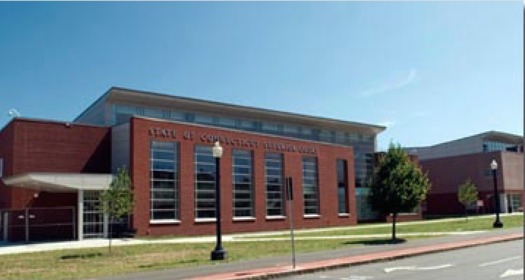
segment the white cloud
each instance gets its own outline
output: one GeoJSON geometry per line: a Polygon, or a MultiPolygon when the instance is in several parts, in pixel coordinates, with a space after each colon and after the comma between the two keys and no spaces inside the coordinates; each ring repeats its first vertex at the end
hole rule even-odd
{"type": "Polygon", "coordinates": [[[361,92],[361,95],[366,96],[371,96],[391,91],[405,87],[414,82],[418,74],[417,70],[416,69],[412,69],[408,72],[407,76],[397,80],[386,83],[382,85],[370,88],[361,92]]]}

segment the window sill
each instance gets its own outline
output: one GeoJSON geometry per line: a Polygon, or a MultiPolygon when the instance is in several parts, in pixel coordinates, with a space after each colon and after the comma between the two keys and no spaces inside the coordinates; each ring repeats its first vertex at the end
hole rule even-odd
{"type": "Polygon", "coordinates": [[[266,220],[285,220],[286,218],[286,216],[266,216],[266,220]]]}
{"type": "Polygon", "coordinates": [[[317,219],[321,217],[320,215],[316,214],[306,214],[308,215],[303,215],[303,218],[308,219],[317,219]]]}
{"type": "Polygon", "coordinates": [[[150,220],[150,224],[179,224],[182,222],[179,220],[150,220]]]}
{"type": "Polygon", "coordinates": [[[194,222],[199,223],[207,223],[216,222],[216,218],[198,218],[194,220],[196,221],[194,222]]]}
{"type": "Polygon", "coordinates": [[[350,217],[350,214],[348,213],[339,213],[338,216],[341,217],[350,217]]]}
{"type": "Polygon", "coordinates": [[[234,216],[233,221],[237,222],[250,221],[254,221],[257,219],[254,217],[235,217],[234,216]]]}

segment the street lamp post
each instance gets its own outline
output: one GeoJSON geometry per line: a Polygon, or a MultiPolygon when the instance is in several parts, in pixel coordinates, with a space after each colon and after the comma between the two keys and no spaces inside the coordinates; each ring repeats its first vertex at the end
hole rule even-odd
{"type": "Polygon", "coordinates": [[[495,228],[502,228],[503,224],[500,220],[499,216],[500,210],[500,204],[497,186],[497,171],[498,165],[495,159],[493,159],[490,165],[491,171],[492,169],[493,180],[494,192],[494,196],[496,212],[496,219],[492,226],[495,228]]]}
{"type": "Polygon", "coordinates": [[[216,245],[215,249],[211,253],[211,260],[224,260],[227,256],[227,252],[223,249],[222,245],[221,222],[221,210],[220,173],[220,160],[222,156],[223,149],[220,145],[219,141],[216,141],[212,150],[213,157],[215,158],[215,163],[216,167],[215,174],[215,195],[216,229],[216,245]]]}

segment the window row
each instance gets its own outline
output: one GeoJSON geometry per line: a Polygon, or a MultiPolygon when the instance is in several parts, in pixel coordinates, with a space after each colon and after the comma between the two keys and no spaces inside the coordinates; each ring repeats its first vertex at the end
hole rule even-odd
{"type": "Polygon", "coordinates": [[[373,146],[374,140],[374,135],[361,134],[350,132],[328,130],[286,123],[269,122],[252,119],[244,119],[225,116],[216,116],[198,112],[185,112],[174,110],[136,106],[120,104],[116,104],[113,109],[112,120],[113,124],[119,124],[127,122],[129,118],[135,115],[186,122],[203,124],[252,131],[265,132],[271,134],[291,136],[311,140],[315,140],[354,146],[359,143],[366,143],[373,146]]]}
{"type": "MultiPolygon", "coordinates": [[[[177,142],[167,142],[151,141],[150,153],[150,217],[151,221],[160,220],[180,220],[179,173],[179,146],[177,142]]],[[[194,151],[194,206],[196,219],[216,218],[215,204],[216,194],[216,159],[212,156],[212,146],[196,145],[194,151]]],[[[233,149],[232,154],[232,206],[234,218],[255,218],[254,162],[253,164],[253,151],[233,149]]],[[[285,198],[284,161],[282,153],[266,153],[264,159],[266,202],[266,217],[280,217],[285,216],[285,198]]],[[[303,215],[319,215],[319,190],[317,157],[303,156],[302,161],[302,181],[303,215]]],[[[338,208],[340,214],[349,214],[347,160],[338,159],[336,172],[337,180],[338,208]]]]}

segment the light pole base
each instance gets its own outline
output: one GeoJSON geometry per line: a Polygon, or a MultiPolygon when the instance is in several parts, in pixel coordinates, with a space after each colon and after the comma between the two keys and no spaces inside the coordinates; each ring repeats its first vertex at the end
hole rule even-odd
{"type": "Polygon", "coordinates": [[[223,249],[216,249],[211,252],[211,259],[212,261],[219,260],[225,260],[227,257],[227,251],[226,251],[223,249]]]}
{"type": "Polygon", "coordinates": [[[499,221],[495,221],[493,224],[493,228],[503,228],[503,223],[498,220],[499,221]]]}

